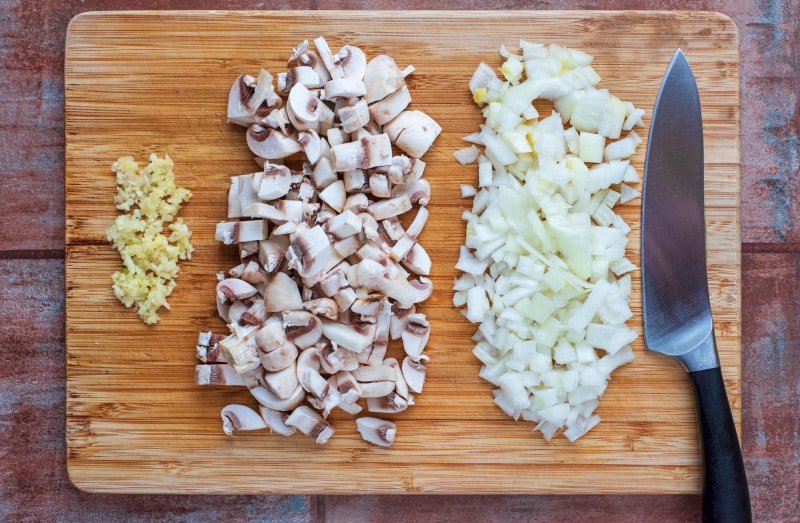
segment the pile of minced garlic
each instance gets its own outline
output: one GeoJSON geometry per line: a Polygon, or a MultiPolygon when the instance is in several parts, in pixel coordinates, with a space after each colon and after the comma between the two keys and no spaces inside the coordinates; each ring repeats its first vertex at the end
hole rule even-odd
{"type": "Polygon", "coordinates": [[[193,248],[190,242],[191,232],[181,218],[175,218],[182,203],[188,201],[192,196],[189,190],[176,186],[173,171],[174,163],[167,154],[163,159],[152,153],[148,165],[141,170],[133,157],[123,156],[113,163],[112,168],[117,178],[117,191],[115,202],[117,209],[127,212],[118,216],[112,226],[107,229],[107,236],[119,252],[124,267],[112,275],[114,295],[128,308],[136,304],[138,315],[147,325],[159,322],[158,309],[163,306],[170,309],[166,299],[176,286],[175,280],[179,271],[178,260],[191,259],[193,248]]]}

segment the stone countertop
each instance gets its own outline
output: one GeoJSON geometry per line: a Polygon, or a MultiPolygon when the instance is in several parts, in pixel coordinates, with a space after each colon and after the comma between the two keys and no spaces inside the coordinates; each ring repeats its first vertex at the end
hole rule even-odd
{"type": "Polygon", "coordinates": [[[399,3],[382,0],[346,2],[339,1],[219,2],[179,0],[107,1],[0,0],[0,195],[0,324],[4,325],[0,354],[4,363],[0,371],[0,452],[0,520],[7,521],[396,521],[651,521],[670,522],[700,520],[700,496],[217,496],[107,495],[83,493],[72,486],[66,473],[65,422],[64,143],[64,46],[67,24],[80,11],[122,9],[490,9],[640,9],[721,11],[734,19],[740,34],[742,123],[741,158],[742,362],[743,366],[742,443],[756,522],[800,521],[800,302],[800,287],[792,283],[800,277],[800,190],[797,110],[800,68],[800,4],[792,0],[566,0],[477,2],[473,0],[399,3]]]}

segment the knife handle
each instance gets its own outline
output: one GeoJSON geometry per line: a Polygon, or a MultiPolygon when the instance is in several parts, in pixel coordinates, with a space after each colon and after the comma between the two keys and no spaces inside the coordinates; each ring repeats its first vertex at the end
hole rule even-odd
{"type": "Polygon", "coordinates": [[[701,443],[703,458],[703,522],[752,522],[748,485],[741,451],[720,368],[714,368],[689,372],[694,389],[698,412],[701,443]]]}

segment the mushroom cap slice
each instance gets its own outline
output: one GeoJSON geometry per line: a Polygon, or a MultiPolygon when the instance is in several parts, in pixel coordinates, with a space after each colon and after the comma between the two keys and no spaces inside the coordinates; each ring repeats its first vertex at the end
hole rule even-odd
{"type": "Polygon", "coordinates": [[[266,311],[271,312],[281,312],[302,309],[303,302],[299,287],[296,281],[290,276],[284,272],[278,272],[272,276],[267,280],[264,292],[264,303],[266,311]]]}
{"type": "Polygon", "coordinates": [[[402,112],[391,121],[384,126],[384,130],[396,146],[413,158],[420,158],[426,153],[442,130],[441,126],[432,118],[424,112],[417,110],[408,110],[402,112]]]}
{"type": "Polygon", "coordinates": [[[332,161],[334,170],[339,172],[352,171],[358,169],[365,169],[390,164],[392,156],[391,139],[386,133],[376,135],[371,135],[352,142],[347,142],[332,146],[331,151],[332,161]]]}
{"type": "Polygon", "coordinates": [[[320,320],[313,314],[304,310],[292,310],[283,312],[283,325],[287,338],[301,349],[305,349],[315,344],[320,338],[322,334],[322,325],[320,320]]]}
{"type": "Polygon", "coordinates": [[[306,396],[306,392],[301,385],[298,385],[289,397],[285,399],[281,399],[266,387],[262,386],[252,387],[250,391],[254,398],[262,405],[271,409],[279,411],[289,411],[295,408],[303,402],[306,396]]]}
{"type": "Polygon", "coordinates": [[[413,392],[418,393],[422,393],[423,385],[425,380],[427,369],[426,365],[419,361],[415,360],[410,356],[406,356],[402,364],[402,372],[408,387],[413,392]]]}
{"type": "Polygon", "coordinates": [[[401,88],[382,99],[369,105],[369,111],[371,116],[376,123],[382,126],[389,122],[407,108],[411,101],[411,95],[406,85],[402,85],[401,88]]]}
{"type": "Polygon", "coordinates": [[[397,431],[396,424],[392,422],[373,417],[361,417],[356,419],[357,428],[364,440],[370,443],[381,446],[388,447],[393,443],[397,431]]]}
{"type": "Polygon", "coordinates": [[[258,157],[268,159],[276,159],[285,158],[301,151],[303,146],[295,139],[278,130],[256,124],[252,124],[248,129],[246,136],[247,143],[251,151],[258,157]]]}
{"type": "Polygon", "coordinates": [[[268,428],[266,423],[259,413],[249,407],[239,404],[231,404],[224,407],[221,412],[221,416],[223,421],[223,429],[226,435],[232,435],[235,430],[256,430],[268,428]]]}
{"type": "Polygon", "coordinates": [[[315,128],[320,118],[322,109],[321,107],[322,103],[320,99],[306,87],[301,83],[297,83],[291,87],[287,101],[287,113],[291,122],[298,131],[315,128]]]}
{"type": "Polygon", "coordinates": [[[403,74],[393,59],[387,55],[378,55],[367,64],[364,76],[364,82],[366,86],[365,98],[368,103],[372,103],[382,99],[400,89],[405,83],[403,74]]]}
{"type": "Polygon", "coordinates": [[[293,426],[302,432],[315,440],[317,444],[323,444],[327,442],[334,433],[334,429],[328,422],[323,419],[321,415],[306,405],[300,405],[289,416],[286,420],[287,426],[293,426]]]}
{"type": "Polygon", "coordinates": [[[416,313],[410,316],[402,335],[403,348],[407,355],[417,360],[421,356],[430,336],[430,324],[427,320],[424,314],[416,313]]]}
{"type": "Polygon", "coordinates": [[[268,428],[274,432],[286,436],[291,436],[296,432],[296,428],[286,425],[286,420],[289,416],[289,412],[283,412],[268,408],[262,405],[259,405],[259,411],[268,428]]]}
{"type": "Polygon", "coordinates": [[[342,69],[345,77],[361,80],[364,76],[366,71],[367,62],[365,53],[358,47],[350,45],[345,45],[334,58],[336,62],[342,69]]]}
{"type": "MultiPolygon", "coordinates": [[[[309,229],[297,233],[287,252],[287,258],[290,267],[295,269],[302,278],[307,278],[318,275],[326,265],[331,255],[330,240],[322,227],[317,225],[309,229]]],[[[296,308],[301,309],[302,305],[296,308]]]]}

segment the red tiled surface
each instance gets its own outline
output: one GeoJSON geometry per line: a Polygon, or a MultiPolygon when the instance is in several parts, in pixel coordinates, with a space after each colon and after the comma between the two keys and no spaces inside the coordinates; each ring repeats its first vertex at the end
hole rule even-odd
{"type": "Polygon", "coordinates": [[[800,281],[799,165],[798,120],[800,5],[794,0],[635,0],[455,1],[398,3],[384,0],[350,2],[338,1],[219,2],[180,0],[101,1],[0,0],[0,271],[0,357],[0,521],[193,521],[581,521],[586,522],[697,521],[700,513],[698,496],[173,496],[97,495],[80,492],[71,485],[66,474],[65,433],[63,227],[63,68],[65,31],[70,18],[82,11],[118,9],[389,9],[393,8],[526,9],[649,9],[714,10],[729,14],[740,30],[742,98],[742,303],[743,405],[742,441],[756,522],[800,522],[800,292],[795,282],[800,281]]]}

